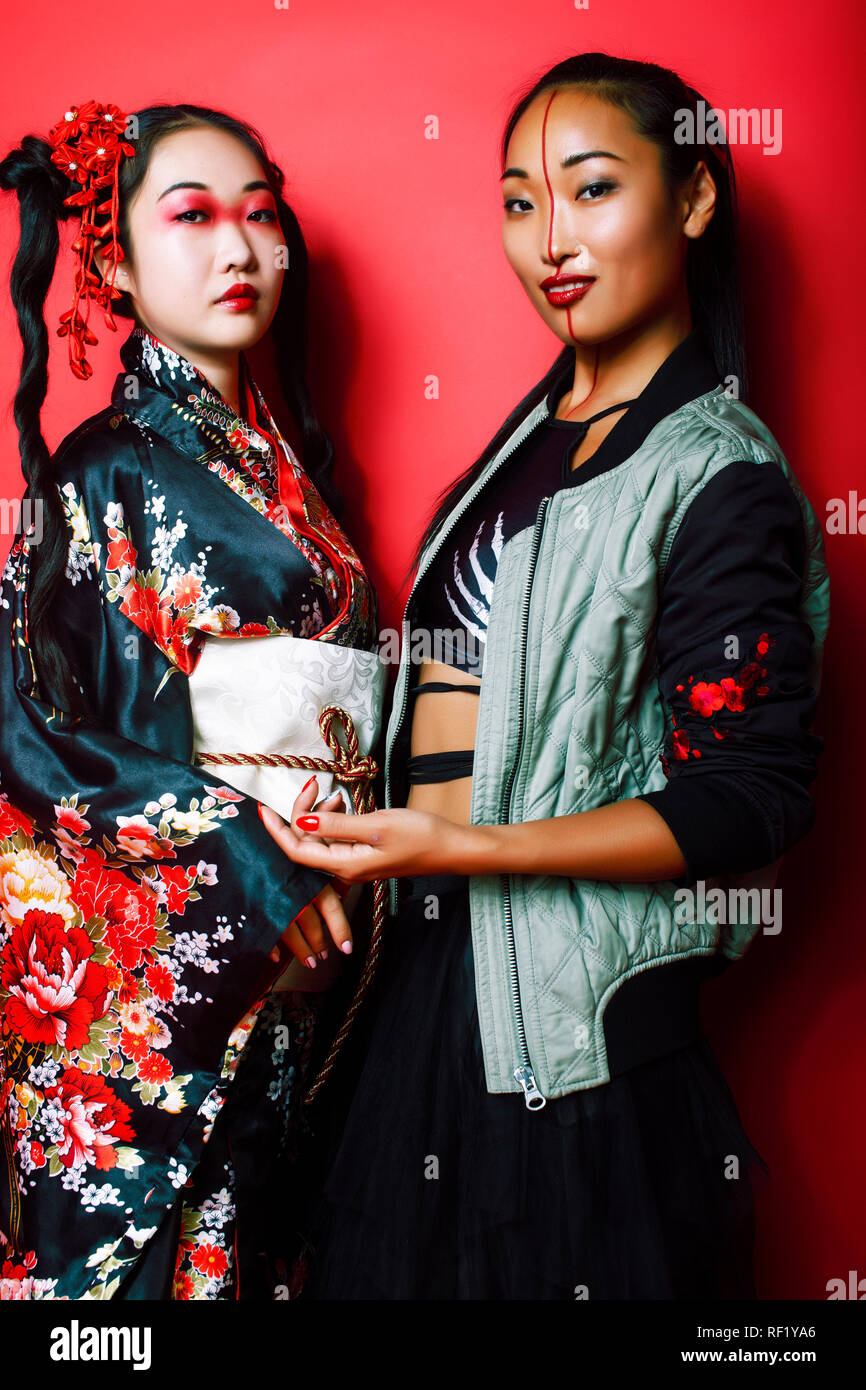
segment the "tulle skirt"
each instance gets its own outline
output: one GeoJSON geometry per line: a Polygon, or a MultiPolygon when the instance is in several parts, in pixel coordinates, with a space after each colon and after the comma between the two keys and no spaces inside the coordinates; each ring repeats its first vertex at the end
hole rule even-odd
{"type": "Polygon", "coordinates": [[[427,1300],[478,1299],[753,1299],[754,1174],[768,1169],[744,1132],[734,1100],[705,1037],[593,1087],[527,1110],[522,1094],[491,1094],[486,1090],[476,1007],[467,879],[450,875],[414,880],[394,923],[369,1048],[317,1212],[311,1277],[305,1295],[318,1299],[427,1300]]]}

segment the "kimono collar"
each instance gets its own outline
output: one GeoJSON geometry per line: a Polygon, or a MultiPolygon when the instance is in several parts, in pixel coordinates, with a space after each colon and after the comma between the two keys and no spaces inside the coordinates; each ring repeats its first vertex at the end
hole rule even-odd
{"type": "Polygon", "coordinates": [[[288,540],[293,558],[301,551],[322,584],[334,615],[316,637],[346,645],[359,645],[368,651],[375,642],[375,597],[359,557],[282,434],[250,372],[244,353],[239,353],[239,388],[247,420],[240,417],[198,367],[137,324],[119,350],[124,369],[116,378],[111,397],[112,408],[147,429],[214,474],[288,540]]]}
{"type": "Polygon", "coordinates": [[[124,369],[116,378],[111,397],[112,406],[141,420],[178,450],[202,462],[221,454],[241,454],[250,448],[267,455],[280,453],[275,436],[278,432],[260,391],[253,380],[243,351],[239,355],[239,381],[241,398],[249,419],[242,419],[200,369],[141,326],[136,325],[119,350],[124,369]]]}

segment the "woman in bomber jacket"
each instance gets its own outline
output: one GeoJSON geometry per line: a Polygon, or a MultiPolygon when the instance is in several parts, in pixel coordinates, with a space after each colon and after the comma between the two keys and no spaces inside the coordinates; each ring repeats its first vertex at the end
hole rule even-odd
{"type": "Polygon", "coordinates": [[[353,882],[389,875],[396,918],[372,1042],[326,1187],[312,1294],[319,1298],[556,1299],[754,1298],[752,1172],[763,1168],[698,1021],[699,984],[741,956],[760,929],[780,858],[813,824],[810,787],[822,741],[811,733],[829,607],[821,529],[776,440],[741,399],[745,387],[736,273],[733,169],[726,144],[680,144],[676,134],[701,97],[666,68],[589,53],[554,66],[519,101],[503,134],[504,243],[508,259],[542,318],[565,346],[551,369],[511,414],[480,459],[447,492],[422,539],[404,624],[402,661],[386,740],[387,809],[348,823],[330,814],[264,821],[291,859],[353,882]]]}

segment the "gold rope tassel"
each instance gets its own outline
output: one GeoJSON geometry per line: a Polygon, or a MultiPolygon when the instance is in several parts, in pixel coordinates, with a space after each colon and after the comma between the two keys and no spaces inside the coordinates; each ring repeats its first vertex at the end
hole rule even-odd
{"type": "Polygon", "coordinates": [[[23,1038],[11,1033],[4,1032],[0,1037],[0,1126],[3,1138],[3,1153],[9,1197],[9,1229],[7,1243],[2,1252],[4,1260],[24,1255],[24,1247],[21,1243],[21,1200],[15,1156],[15,1137],[13,1133],[10,1112],[11,1095],[16,1079],[20,1080],[26,1076],[30,1068],[37,1060],[41,1061],[47,1052],[44,1044],[38,1044],[28,1052],[23,1038]]]}
{"type": "MultiPolygon", "coordinates": [[[[193,762],[229,765],[248,764],[289,767],[331,773],[335,779],[346,784],[356,814],[367,814],[377,810],[372,784],[378,772],[378,764],[369,756],[361,755],[356,731],[351,716],[339,706],[329,705],[320,712],[319,725],[323,740],[333,753],[333,759],[272,754],[233,754],[203,753],[195,755],[193,762]],[[344,747],[336,730],[341,725],[346,742],[344,747]]],[[[387,879],[373,881],[373,925],[367,956],[346,1016],[303,1103],[310,1104],[325,1082],[351,1028],[375,974],[381,947],[386,910],[387,879]]]]}

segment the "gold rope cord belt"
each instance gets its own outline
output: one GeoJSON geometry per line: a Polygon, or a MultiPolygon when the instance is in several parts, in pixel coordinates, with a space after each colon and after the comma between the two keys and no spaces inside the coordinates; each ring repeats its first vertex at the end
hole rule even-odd
{"type": "Polygon", "coordinates": [[[15,1139],[13,1134],[10,1110],[11,1097],[16,1077],[23,1077],[37,1058],[41,1061],[46,1049],[41,1043],[25,1055],[26,1044],[23,1039],[11,1036],[0,1038],[0,1126],[2,1130],[4,1159],[9,1199],[9,1220],[8,1243],[3,1257],[15,1259],[16,1254],[23,1256],[25,1247],[21,1243],[21,1203],[15,1154],[15,1139]]]}
{"type": "MultiPolygon", "coordinates": [[[[323,740],[333,753],[333,759],[275,754],[199,753],[192,760],[197,764],[248,764],[291,767],[331,773],[335,779],[346,784],[356,814],[365,814],[377,810],[372,784],[378,772],[378,765],[371,757],[361,754],[357,735],[351,715],[339,706],[329,704],[319,715],[319,727],[323,740]],[[345,747],[339,739],[338,726],[344,731],[345,747]]],[[[385,916],[387,880],[373,880],[373,925],[367,956],[345,1019],[337,1033],[315,1080],[304,1099],[304,1105],[312,1101],[330,1073],[373,979],[380,953],[385,916]]]]}

